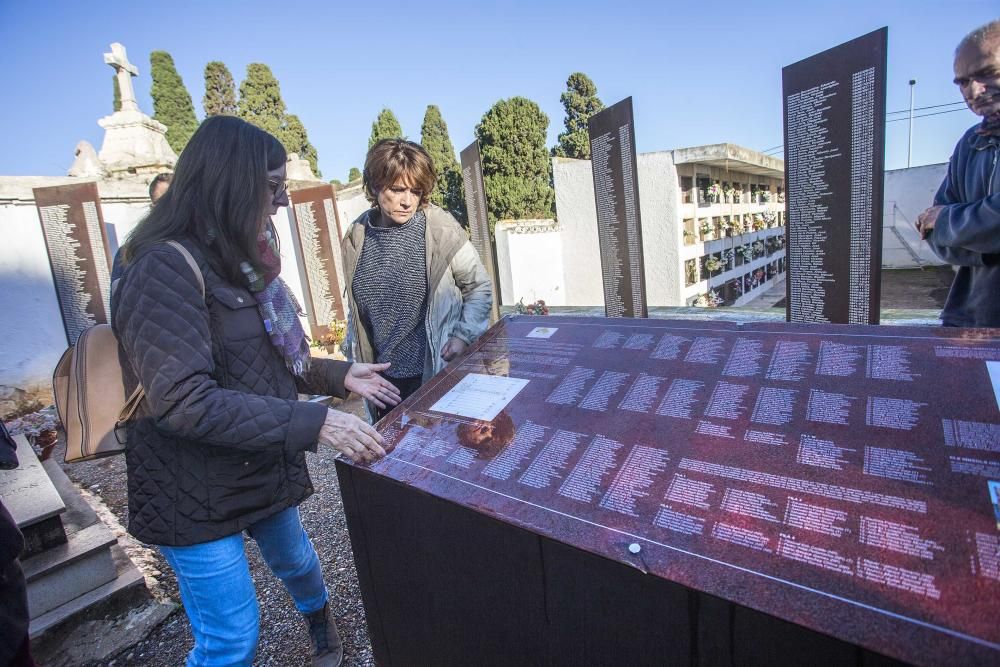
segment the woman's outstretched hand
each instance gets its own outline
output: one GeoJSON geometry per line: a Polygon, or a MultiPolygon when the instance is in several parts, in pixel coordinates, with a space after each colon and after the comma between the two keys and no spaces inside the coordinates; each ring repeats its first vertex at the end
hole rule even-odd
{"type": "Polygon", "coordinates": [[[319,432],[319,442],[331,447],[340,452],[355,463],[363,462],[367,463],[383,457],[386,453],[382,446],[383,438],[372,426],[352,414],[330,409],[327,413],[324,423],[319,432]]]}
{"type": "Polygon", "coordinates": [[[357,394],[370,401],[381,409],[397,405],[401,399],[400,391],[396,386],[378,374],[390,368],[390,363],[377,364],[353,363],[345,379],[345,387],[350,391],[357,394]]]}

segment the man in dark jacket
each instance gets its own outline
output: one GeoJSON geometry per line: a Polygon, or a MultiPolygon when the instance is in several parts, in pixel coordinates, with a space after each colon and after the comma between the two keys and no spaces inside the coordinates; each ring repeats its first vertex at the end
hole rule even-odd
{"type": "Polygon", "coordinates": [[[955,79],[969,108],[983,118],[982,122],[969,129],[958,143],[949,164],[947,175],[934,200],[934,205],[918,216],[917,228],[937,255],[959,268],[942,314],[944,326],[975,327],[1000,327],[1000,170],[997,163],[1000,150],[1000,19],[979,28],[964,38],[957,48],[954,65],[955,79]]]}

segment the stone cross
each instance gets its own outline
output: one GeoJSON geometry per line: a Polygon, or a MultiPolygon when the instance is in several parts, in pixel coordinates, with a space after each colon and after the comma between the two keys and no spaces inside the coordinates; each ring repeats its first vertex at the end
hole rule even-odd
{"type": "Polygon", "coordinates": [[[128,61],[125,47],[119,43],[112,43],[111,48],[111,53],[104,53],[104,62],[115,69],[119,85],[122,111],[139,111],[139,109],[132,84],[131,77],[138,76],[138,69],[128,61]]]}

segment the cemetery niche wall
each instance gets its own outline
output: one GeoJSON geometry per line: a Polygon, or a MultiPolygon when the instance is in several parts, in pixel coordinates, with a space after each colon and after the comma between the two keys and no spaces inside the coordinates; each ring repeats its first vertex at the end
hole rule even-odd
{"type": "Polygon", "coordinates": [[[995,331],[562,317],[512,317],[495,325],[455,363],[376,425],[392,448],[386,459],[366,467],[337,461],[339,476],[376,658],[382,664],[444,663],[472,655],[561,664],[583,661],[737,663],[807,662],[819,655],[839,664],[862,663],[881,656],[917,664],[990,663],[1000,660],[1000,411],[1000,340],[995,331]]]}

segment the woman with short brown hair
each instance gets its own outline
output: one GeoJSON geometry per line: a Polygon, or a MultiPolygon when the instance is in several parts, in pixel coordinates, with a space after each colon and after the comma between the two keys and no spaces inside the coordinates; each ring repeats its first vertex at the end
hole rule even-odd
{"type": "MultiPolygon", "coordinates": [[[[386,139],[371,148],[366,159],[363,176],[365,192],[373,206],[349,226],[342,245],[349,306],[349,351],[354,361],[389,363],[388,379],[399,388],[404,399],[461,353],[488,328],[492,297],[492,284],[468,236],[451,214],[428,202],[436,181],[433,161],[421,145],[401,139],[386,139]]],[[[389,411],[368,403],[370,417],[377,421],[389,411]]]]}

